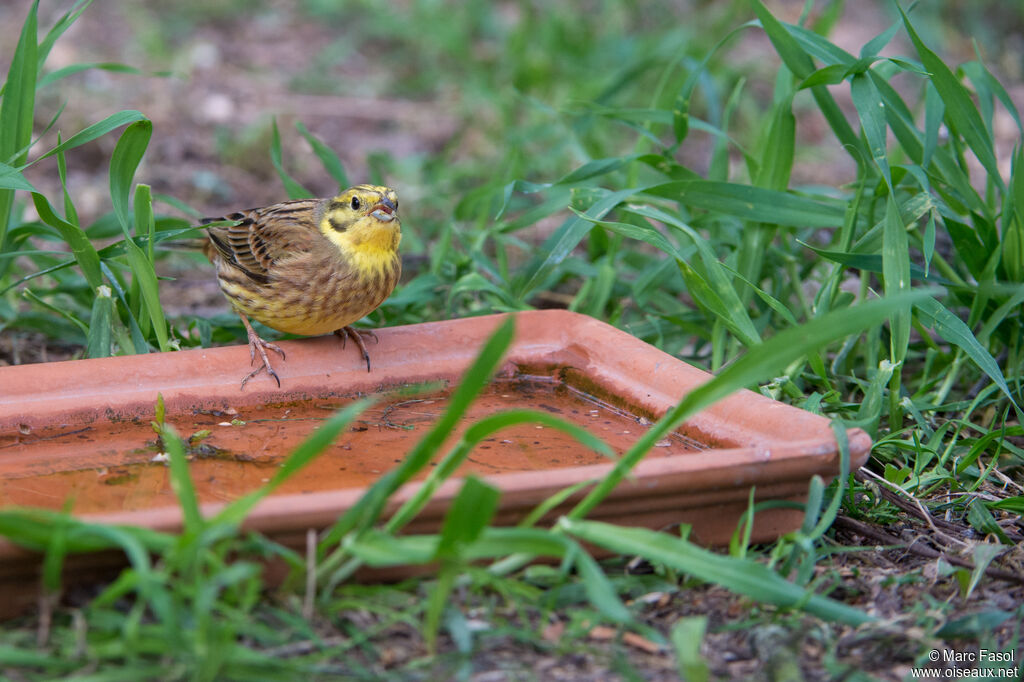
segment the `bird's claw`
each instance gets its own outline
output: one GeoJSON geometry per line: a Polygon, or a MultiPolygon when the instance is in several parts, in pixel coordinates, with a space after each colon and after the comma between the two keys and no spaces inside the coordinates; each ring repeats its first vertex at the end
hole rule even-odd
{"type": "Polygon", "coordinates": [[[248,336],[251,364],[255,364],[256,354],[258,352],[262,361],[262,366],[258,367],[245,376],[241,383],[240,390],[245,388],[244,387],[249,380],[264,370],[273,377],[279,389],[281,385],[280,378],[270,363],[266,350],[270,350],[280,354],[283,361],[285,358],[285,352],[277,345],[266,341],[257,334],[247,322],[246,327],[248,336]]]}
{"type": "Polygon", "coordinates": [[[347,338],[351,337],[358,347],[367,366],[367,371],[371,372],[371,366],[370,357],[362,337],[363,335],[371,337],[379,344],[379,339],[375,333],[371,330],[356,329],[350,326],[347,326],[334,332],[342,341],[342,346],[345,350],[347,343],[347,338]]]}

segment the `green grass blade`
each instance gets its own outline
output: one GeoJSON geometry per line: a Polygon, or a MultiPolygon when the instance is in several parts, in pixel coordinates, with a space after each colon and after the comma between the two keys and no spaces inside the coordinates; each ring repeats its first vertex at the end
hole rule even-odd
{"type": "MultiPolygon", "coordinates": [[[[801,81],[810,78],[814,71],[813,57],[820,59],[828,66],[841,64],[848,68],[857,61],[853,56],[812,31],[802,27],[779,22],[759,0],[750,0],[763,28],[788,69],[801,81]]],[[[849,124],[842,110],[825,85],[813,85],[811,91],[816,103],[842,146],[849,151],[859,165],[866,154],[860,139],[849,124]]]]}
{"type": "Polygon", "coordinates": [[[802,80],[810,75],[815,70],[812,58],[790,34],[783,25],[771,13],[760,0],[749,0],[759,21],[786,67],[798,78],[802,80]]]}
{"type": "Polygon", "coordinates": [[[276,120],[276,117],[272,122],[272,131],[270,151],[270,156],[272,163],[282,182],[290,199],[309,198],[313,197],[313,193],[308,190],[297,181],[289,175],[283,166],[282,159],[281,139],[276,120]]]}
{"type": "Polygon", "coordinates": [[[851,96],[858,113],[872,159],[878,168],[891,191],[893,183],[888,161],[887,148],[887,127],[881,97],[871,78],[864,74],[859,74],[854,76],[851,82],[851,96]]]}
{"type": "Polygon", "coordinates": [[[573,543],[574,565],[582,582],[589,602],[611,620],[620,623],[628,623],[633,620],[632,615],[617,595],[614,588],[602,569],[590,554],[580,546],[573,543]]]}
{"type": "Polygon", "coordinates": [[[321,140],[310,132],[302,122],[296,122],[296,127],[299,132],[311,145],[315,154],[321,162],[325,169],[338,184],[339,192],[347,189],[350,185],[348,177],[341,160],[333,150],[321,140]]]}
{"type": "Polygon", "coordinates": [[[85,71],[94,70],[107,71],[113,73],[123,73],[140,75],[144,72],[139,69],[125,64],[113,62],[92,62],[88,63],[77,63],[55,70],[44,75],[37,83],[37,89],[42,89],[65,78],[85,71]]]}
{"type": "Polygon", "coordinates": [[[1024,283],[1024,147],[1018,145],[1011,169],[1010,190],[1007,194],[1007,204],[1003,212],[1003,234],[1001,258],[1003,266],[1008,278],[1014,282],[1024,283]]]}
{"type": "Polygon", "coordinates": [[[160,438],[167,455],[170,471],[170,481],[171,487],[177,497],[182,511],[183,523],[183,530],[187,535],[197,536],[204,526],[199,507],[198,499],[185,454],[184,445],[174,429],[168,424],[164,422],[161,426],[160,438]]]}
{"type": "Polygon", "coordinates": [[[36,191],[34,187],[28,182],[19,170],[6,164],[0,163],[0,190],[4,189],[11,190],[22,190],[32,192],[36,191]]]}
{"type": "Polygon", "coordinates": [[[932,328],[944,339],[962,349],[971,359],[1005,394],[1015,408],[1020,409],[1013,397],[1012,392],[997,362],[979,342],[965,323],[935,299],[930,297],[914,305],[925,325],[932,328]]]}
{"type": "Polygon", "coordinates": [[[30,165],[49,157],[86,144],[124,125],[147,120],[141,112],[133,110],[124,110],[108,116],[104,119],[85,128],[32,161],[30,165]]]}
{"type": "Polygon", "coordinates": [[[845,204],[822,197],[816,200],[785,192],[735,183],[707,181],[683,181],[663,184],[636,191],[673,200],[692,207],[733,216],[740,219],[793,227],[838,227],[842,225],[845,213],[845,204]]]}
{"type": "Polygon", "coordinates": [[[450,398],[448,407],[432,428],[417,444],[400,465],[383,476],[366,492],[359,502],[334,525],[320,544],[324,547],[332,546],[353,529],[364,530],[376,521],[392,493],[425,466],[451,432],[472,401],[486,385],[512,340],[515,325],[514,316],[508,316],[483,346],[479,355],[463,377],[458,387],[450,398]]]}
{"type": "Polygon", "coordinates": [[[688,75],[676,98],[672,113],[672,126],[677,144],[683,142],[688,133],[690,125],[690,102],[693,92],[703,76],[713,56],[730,40],[742,31],[754,25],[751,21],[735,29],[734,29],[721,39],[705,54],[700,63],[693,68],[688,75]]]}
{"type": "Polygon", "coordinates": [[[687,682],[707,682],[710,678],[709,666],[701,653],[701,644],[704,640],[708,620],[707,616],[688,616],[680,619],[673,625],[670,636],[678,663],[678,671],[681,679],[687,682]]]}
{"type": "MultiPolygon", "coordinates": [[[[846,253],[821,249],[810,244],[797,240],[801,245],[826,259],[847,267],[874,273],[883,273],[883,255],[876,253],[846,253]]],[[[952,286],[956,283],[937,275],[928,273],[920,266],[914,263],[910,263],[909,268],[911,279],[915,281],[921,281],[931,284],[943,286],[952,286]]]]}
{"type": "MultiPolygon", "coordinates": [[[[858,60],[855,56],[839,47],[814,30],[797,24],[784,23],[780,25],[796,40],[799,45],[812,59],[816,58],[826,65],[840,64],[849,68],[854,66],[858,60]]],[[[805,65],[797,64],[786,64],[794,74],[798,73],[793,68],[804,69],[805,65]]],[[[772,32],[780,41],[785,40],[776,30],[772,32]]],[[[807,76],[798,76],[804,78],[807,76]]]]}
{"type": "Polygon", "coordinates": [[[861,59],[868,58],[876,56],[885,46],[889,44],[899,29],[901,23],[897,20],[885,31],[869,41],[862,48],[860,54],[861,59]]]}
{"type": "Polygon", "coordinates": [[[141,527],[117,527],[87,523],[76,519],[68,520],[66,514],[52,510],[7,508],[0,511],[0,536],[7,538],[21,546],[38,551],[45,551],[56,524],[66,524],[67,542],[67,551],[71,553],[93,552],[114,548],[123,548],[135,566],[148,565],[149,552],[163,552],[171,547],[175,541],[173,536],[141,527]]]}
{"type": "Polygon", "coordinates": [[[36,304],[48,309],[72,323],[81,330],[83,337],[87,337],[89,332],[89,327],[76,316],[68,311],[58,307],[41,298],[30,289],[26,288],[21,294],[36,304]]]}
{"type": "Polygon", "coordinates": [[[836,439],[840,466],[836,479],[837,483],[834,494],[825,510],[819,517],[815,526],[807,531],[808,538],[815,540],[823,536],[826,531],[831,527],[839,511],[843,497],[846,491],[850,472],[850,460],[849,443],[846,425],[839,421],[833,420],[830,426],[836,439]]]}
{"type": "MultiPolygon", "coordinates": [[[[80,225],[80,218],[72,197],[68,190],[67,179],[67,164],[65,154],[62,152],[57,155],[58,171],[58,175],[60,179],[62,196],[63,196],[64,211],[65,219],[75,225],[80,225]]],[[[58,144],[62,139],[60,133],[58,133],[58,144]]]]}
{"type": "MultiPolygon", "coordinates": [[[[43,276],[58,272],[74,265],[76,260],[66,260],[44,269],[25,276],[13,282],[0,290],[1,295],[23,284],[43,276]]],[[[202,230],[190,227],[186,229],[163,231],[157,233],[156,239],[157,243],[178,238],[197,238],[202,237],[202,230]]],[[[105,267],[103,259],[116,257],[127,253],[126,240],[121,240],[96,251],[100,257],[100,266],[101,270],[105,267]]]]}
{"type": "Polygon", "coordinates": [[[731,280],[735,273],[719,261],[705,239],[696,231],[673,215],[650,206],[634,205],[628,209],[630,213],[662,223],[679,231],[689,239],[700,256],[699,262],[687,256],[693,249],[679,250],[673,245],[657,230],[650,226],[604,222],[598,223],[624,236],[641,239],[668,253],[675,258],[688,290],[701,305],[708,310],[710,315],[719,320],[746,345],[754,345],[760,342],[760,337],[734,287],[731,280]]]}
{"type": "Polygon", "coordinates": [[[967,90],[943,61],[923,43],[903,9],[897,5],[901,15],[907,32],[925,68],[931,75],[931,81],[945,104],[947,121],[965,140],[991,178],[1002,189],[1006,189],[997,164],[990,133],[984,123],[967,90]]]}
{"type": "Polygon", "coordinates": [[[19,166],[27,154],[25,150],[31,139],[35,98],[35,90],[37,73],[38,35],[38,0],[35,0],[30,7],[11,61],[4,87],[4,94],[0,104],[0,162],[11,163],[19,166]]]}
{"type": "Polygon", "coordinates": [[[288,479],[310,463],[335,441],[337,437],[353,420],[375,402],[371,399],[365,399],[353,403],[338,411],[327,420],[299,445],[285,460],[268,483],[257,490],[229,503],[212,519],[210,523],[236,525],[243,521],[257,503],[269,495],[288,479]]]}
{"type": "Polygon", "coordinates": [[[83,275],[91,288],[95,290],[103,283],[99,255],[88,237],[80,227],[70,223],[59,217],[45,196],[34,192],[32,196],[35,208],[42,221],[58,230],[61,236],[71,249],[83,275]]]}
{"type": "Polygon", "coordinates": [[[771,122],[764,136],[764,146],[761,154],[758,173],[754,184],[760,187],[784,192],[788,185],[794,161],[795,145],[796,119],[792,109],[792,91],[774,106],[771,122]]]}
{"type": "MultiPolygon", "coordinates": [[[[885,280],[885,292],[888,297],[910,290],[910,259],[907,235],[896,201],[890,192],[886,205],[886,216],[883,243],[883,272],[885,280]]],[[[910,328],[910,311],[905,309],[895,310],[890,320],[891,328],[891,356],[896,364],[904,359],[909,344],[910,328]]]]}
{"type": "MultiPolygon", "coordinates": [[[[660,231],[649,225],[640,225],[611,221],[607,221],[591,217],[574,209],[570,208],[576,215],[582,219],[628,238],[646,242],[677,260],[685,260],[686,256],[660,231]]],[[[643,212],[636,210],[630,211],[640,215],[646,215],[643,212]]]]}
{"type": "Polygon", "coordinates": [[[110,168],[110,189],[112,204],[125,236],[130,238],[132,219],[131,186],[135,173],[149,143],[152,133],[152,122],[144,118],[133,123],[126,128],[119,139],[112,154],[110,168]]]}
{"type": "MultiPolygon", "coordinates": [[[[546,240],[540,250],[544,257],[540,262],[530,267],[522,274],[514,288],[514,296],[519,300],[526,298],[529,294],[558,264],[562,262],[590,231],[594,225],[583,217],[577,215],[567,220],[546,240]]],[[[643,189],[637,188],[608,193],[589,208],[584,214],[586,218],[600,219],[619,204],[643,189]]]]}
{"type": "Polygon", "coordinates": [[[73,6],[64,14],[60,18],[47,33],[43,40],[39,42],[38,51],[38,67],[41,71],[44,62],[49,54],[54,44],[79,17],[92,2],[92,0],[77,0],[73,6]]]}
{"type": "Polygon", "coordinates": [[[573,537],[620,554],[637,555],[687,573],[705,582],[717,584],[761,602],[783,607],[798,607],[824,620],[855,626],[874,621],[872,617],[857,609],[808,591],[784,579],[769,567],[751,560],[723,556],[696,546],[680,538],[646,529],[620,527],[600,522],[563,518],[559,523],[559,527],[573,537]]]}
{"type": "Polygon", "coordinates": [[[423,564],[429,563],[436,554],[439,539],[437,535],[396,536],[373,529],[369,529],[346,543],[346,550],[361,562],[375,567],[423,564]]]}
{"type": "Polygon", "coordinates": [[[708,311],[708,318],[725,325],[745,346],[755,345],[761,341],[745,309],[739,301],[735,291],[730,284],[731,294],[723,289],[711,285],[703,275],[687,262],[680,260],[677,264],[688,291],[700,305],[708,311]]]}
{"type": "Polygon", "coordinates": [[[389,532],[396,532],[414,518],[427,503],[442,483],[450,477],[469,455],[474,447],[486,438],[501,430],[518,424],[533,423],[559,430],[575,438],[583,445],[608,457],[614,457],[614,452],[605,442],[582,427],[539,410],[522,409],[503,411],[480,419],[467,428],[460,440],[428,475],[414,495],[400,507],[388,521],[384,528],[389,532]]]}
{"type": "Polygon", "coordinates": [[[940,130],[945,112],[945,106],[933,84],[929,82],[926,87],[925,96],[925,118],[924,145],[922,153],[921,166],[927,168],[930,164],[938,147],[940,130]]]}
{"type": "Polygon", "coordinates": [[[496,512],[500,496],[499,490],[473,476],[469,476],[465,480],[460,490],[446,514],[441,530],[435,557],[439,559],[456,559],[459,555],[461,546],[474,542],[488,525],[496,512]]]}
{"type": "MultiPolygon", "coordinates": [[[[1019,112],[1013,100],[1002,84],[993,76],[979,56],[978,61],[966,63],[961,67],[975,85],[980,96],[989,95],[994,96],[1003,106],[1014,120],[1018,129],[1018,135],[1024,136],[1024,126],[1019,112]]],[[[975,44],[975,54],[979,53],[975,44]]]]}
{"type": "Polygon", "coordinates": [[[52,530],[47,548],[44,557],[42,571],[42,582],[46,590],[52,593],[60,589],[61,575],[67,553],[68,531],[72,499],[67,499],[63,510],[65,514],[57,518],[52,530]]]}
{"type": "Polygon", "coordinates": [[[155,227],[150,189],[148,185],[141,184],[136,187],[134,207],[134,216],[137,233],[145,232],[149,239],[149,254],[129,239],[125,242],[128,252],[129,263],[135,280],[138,284],[161,351],[170,350],[167,324],[159,297],[157,276],[154,267],[152,250],[155,227]]]}
{"type": "MultiPolygon", "coordinates": [[[[37,20],[38,0],[34,0],[24,21],[18,43],[12,55],[0,107],[0,163],[21,166],[27,155],[27,147],[31,141],[34,113],[36,79],[38,66],[37,57],[37,20]]],[[[0,189],[0,252],[4,249],[15,194],[13,189],[0,189]]]]}
{"type": "Polygon", "coordinates": [[[120,302],[127,317],[131,335],[130,340],[119,339],[118,342],[122,344],[124,352],[131,354],[148,352],[148,346],[138,321],[133,313],[125,292],[117,277],[105,261],[101,260],[100,267],[114,293],[120,302]]]}
{"type": "Polygon", "coordinates": [[[111,334],[113,310],[113,301],[111,288],[105,285],[101,285],[95,289],[96,296],[93,301],[92,310],[89,323],[89,332],[87,338],[86,356],[90,358],[107,357],[111,356],[111,334]]]}

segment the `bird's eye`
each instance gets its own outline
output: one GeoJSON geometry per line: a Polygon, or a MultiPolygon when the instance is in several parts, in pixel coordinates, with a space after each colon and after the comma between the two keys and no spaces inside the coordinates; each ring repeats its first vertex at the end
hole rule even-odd
{"type": "Polygon", "coordinates": [[[351,208],[354,210],[358,210],[360,207],[360,201],[358,197],[353,197],[351,200],[351,208]]]}

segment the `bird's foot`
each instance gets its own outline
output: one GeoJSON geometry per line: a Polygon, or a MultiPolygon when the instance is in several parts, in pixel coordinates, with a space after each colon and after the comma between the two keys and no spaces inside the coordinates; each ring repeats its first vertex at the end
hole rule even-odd
{"type": "Polygon", "coordinates": [[[278,387],[280,388],[281,383],[278,375],[271,365],[266,350],[278,352],[283,360],[285,359],[285,353],[280,347],[261,338],[252,328],[246,319],[246,324],[251,362],[250,364],[255,364],[257,351],[262,361],[262,365],[253,370],[243,378],[240,389],[243,389],[247,382],[256,375],[265,370],[276,382],[278,387]]]}
{"type": "Polygon", "coordinates": [[[347,346],[347,338],[351,337],[358,347],[367,366],[367,372],[371,371],[370,357],[363,339],[364,335],[369,337],[379,344],[378,336],[371,330],[356,329],[350,326],[347,326],[334,332],[342,341],[343,349],[347,346]]]}

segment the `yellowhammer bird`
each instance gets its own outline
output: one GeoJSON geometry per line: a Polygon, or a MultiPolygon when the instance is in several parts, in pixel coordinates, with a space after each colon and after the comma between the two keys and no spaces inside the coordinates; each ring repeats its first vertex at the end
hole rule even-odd
{"type": "Polygon", "coordinates": [[[272,350],[284,357],[284,352],[277,346],[262,339],[251,327],[249,316],[278,331],[303,335],[316,335],[333,332],[345,342],[348,336],[356,342],[370,372],[370,357],[359,331],[349,326],[377,308],[391,294],[401,275],[401,260],[398,252],[401,236],[397,194],[392,188],[359,184],[332,198],[294,200],[205,220],[203,224],[225,220],[236,221],[234,225],[209,227],[204,252],[215,266],[220,287],[242,320],[248,335],[252,363],[258,351],[263,364],[243,378],[241,386],[264,369],[280,384],[280,379],[270,363],[266,351],[272,350]]]}

